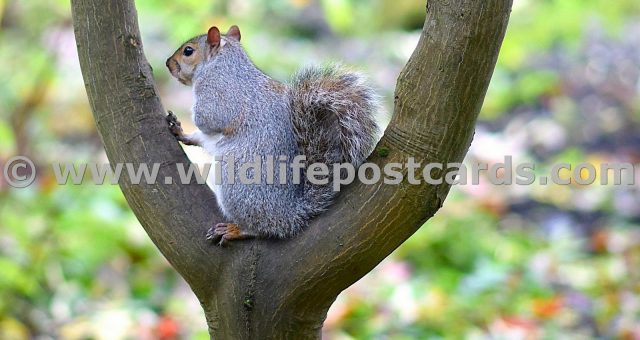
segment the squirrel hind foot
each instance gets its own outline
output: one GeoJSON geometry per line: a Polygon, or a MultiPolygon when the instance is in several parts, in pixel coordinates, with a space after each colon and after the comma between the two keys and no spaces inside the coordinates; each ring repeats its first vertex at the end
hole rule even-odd
{"type": "Polygon", "coordinates": [[[247,239],[254,238],[257,236],[249,232],[244,231],[240,228],[238,224],[230,223],[219,223],[212,227],[208,229],[206,236],[207,240],[222,246],[230,242],[230,241],[247,239]]]}

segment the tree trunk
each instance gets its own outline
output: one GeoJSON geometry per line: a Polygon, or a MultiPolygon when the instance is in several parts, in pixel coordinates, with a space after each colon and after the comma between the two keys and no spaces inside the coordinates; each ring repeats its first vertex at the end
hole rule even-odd
{"type": "MultiPolygon", "coordinates": [[[[293,239],[280,241],[256,240],[235,243],[229,247],[214,247],[204,239],[206,230],[221,219],[213,193],[206,185],[179,185],[176,163],[189,164],[187,157],[168,129],[164,118],[166,114],[155,89],[150,66],[144,57],[133,0],[112,0],[106,1],[72,0],[75,33],[85,85],[96,123],[111,163],[162,164],[158,178],[173,177],[175,185],[162,183],[133,185],[127,177],[121,177],[120,184],[127,201],[156,246],[193,289],[204,310],[211,336],[217,339],[318,338],[328,309],[339,293],[366,274],[410,236],[441,207],[450,187],[446,184],[396,185],[354,183],[343,190],[329,211],[312,221],[310,227],[293,239]]],[[[399,78],[396,91],[394,116],[375,152],[367,160],[382,167],[389,162],[406,163],[409,156],[423,164],[461,162],[471,142],[476,119],[484,98],[506,28],[512,0],[428,0],[425,24],[419,44],[399,78]]]]}

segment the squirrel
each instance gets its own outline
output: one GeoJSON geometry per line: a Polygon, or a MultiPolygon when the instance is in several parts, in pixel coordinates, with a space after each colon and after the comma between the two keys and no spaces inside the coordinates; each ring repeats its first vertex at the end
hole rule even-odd
{"type": "Polygon", "coordinates": [[[287,166],[285,183],[277,175],[271,184],[264,184],[266,157],[270,155],[289,162],[300,154],[306,157],[306,164],[321,163],[327,164],[348,163],[359,166],[374,149],[379,131],[374,116],[379,107],[376,94],[357,73],[348,72],[337,66],[311,67],[299,71],[289,84],[278,82],[260,71],[249,58],[240,43],[241,35],[238,26],[233,25],[225,35],[216,27],[211,27],[207,33],[188,40],[165,62],[172,76],[182,83],[192,87],[194,99],[192,118],[198,130],[185,135],[175,115],[170,110],[167,119],[170,130],[182,144],[200,146],[214,156],[233,157],[236,178],[229,178],[227,167],[223,167],[221,183],[213,185],[213,190],[224,217],[233,223],[219,223],[207,230],[206,239],[223,245],[229,241],[251,238],[290,238],[307,225],[309,220],[321,213],[330,205],[336,194],[332,188],[330,175],[326,185],[313,184],[306,177],[304,168],[299,169],[299,184],[294,184],[295,170],[287,166]],[[259,184],[238,185],[238,176],[242,169],[240,163],[254,161],[254,154],[258,157],[263,169],[260,174],[249,171],[247,177],[262,179],[259,184]]]}

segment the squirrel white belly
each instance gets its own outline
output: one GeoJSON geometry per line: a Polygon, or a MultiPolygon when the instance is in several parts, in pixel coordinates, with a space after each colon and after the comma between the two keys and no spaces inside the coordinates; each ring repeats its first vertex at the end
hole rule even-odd
{"type": "Polygon", "coordinates": [[[226,165],[233,159],[233,167],[224,166],[221,185],[214,185],[214,194],[227,221],[215,224],[207,233],[207,239],[223,244],[228,241],[253,237],[272,238],[287,238],[293,236],[308,224],[309,220],[326,209],[335,197],[330,176],[328,185],[313,184],[306,177],[304,167],[300,170],[289,166],[297,155],[305,155],[305,164],[324,163],[330,167],[336,163],[350,163],[357,167],[362,163],[374,148],[379,130],[374,116],[378,108],[375,92],[367,86],[358,74],[344,71],[338,67],[308,68],[297,73],[290,84],[283,84],[262,73],[250,60],[240,44],[240,29],[233,25],[225,36],[215,27],[210,28],[207,34],[195,37],[185,43],[167,60],[166,64],[172,75],[182,83],[193,87],[194,103],[192,110],[193,120],[199,130],[189,135],[184,134],[175,116],[171,112],[168,118],[172,131],[183,144],[203,146],[211,155],[223,157],[226,165]],[[241,184],[242,165],[258,157],[262,173],[248,173],[258,184],[241,184]],[[276,170],[280,161],[286,162],[286,184],[280,184],[279,171],[269,174],[268,157],[272,157],[276,170]],[[297,174],[301,180],[299,184],[293,183],[297,174]],[[228,171],[235,171],[234,176],[229,177],[228,171]]]}

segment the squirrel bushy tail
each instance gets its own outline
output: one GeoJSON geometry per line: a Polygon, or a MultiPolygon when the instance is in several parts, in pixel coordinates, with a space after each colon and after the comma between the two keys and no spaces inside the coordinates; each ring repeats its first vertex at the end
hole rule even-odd
{"type": "Polygon", "coordinates": [[[304,196],[310,214],[314,215],[320,213],[328,206],[335,195],[331,181],[333,174],[332,165],[336,163],[351,163],[357,168],[372,151],[376,143],[379,131],[374,116],[379,107],[377,97],[373,89],[367,85],[359,74],[346,71],[336,64],[323,67],[311,67],[303,69],[295,75],[290,88],[291,94],[291,118],[300,153],[307,158],[306,164],[321,163],[327,164],[330,170],[329,185],[313,185],[304,177],[304,196]]]}

